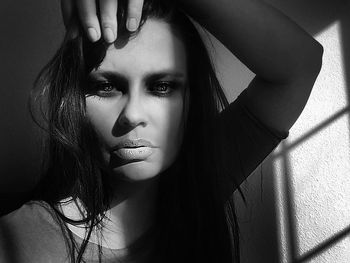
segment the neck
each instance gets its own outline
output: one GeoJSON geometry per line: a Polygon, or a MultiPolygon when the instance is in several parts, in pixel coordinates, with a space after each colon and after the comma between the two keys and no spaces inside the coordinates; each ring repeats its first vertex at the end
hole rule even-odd
{"type": "MultiPolygon", "coordinates": [[[[106,217],[103,221],[102,238],[102,246],[108,247],[114,249],[121,249],[127,247],[135,241],[154,224],[156,208],[157,188],[158,184],[156,180],[150,180],[148,181],[135,183],[133,182],[124,182],[115,190],[115,194],[108,211],[106,211],[106,217]]],[[[70,218],[77,219],[81,218],[77,205],[73,202],[70,202],[66,205],[62,205],[63,213],[70,218]]],[[[69,229],[75,234],[84,239],[86,229],[82,226],[68,225],[69,229]]],[[[96,233],[94,231],[89,241],[97,243],[98,239],[96,233]]]]}

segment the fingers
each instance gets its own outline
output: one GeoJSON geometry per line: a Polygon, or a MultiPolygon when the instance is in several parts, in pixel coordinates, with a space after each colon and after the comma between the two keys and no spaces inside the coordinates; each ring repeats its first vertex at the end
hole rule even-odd
{"type": "Polygon", "coordinates": [[[78,14],[80,18],[85,31],[86,32],[89,39],[93,42],[97,41],[101,37],[101,33],[100,26],[97,15],[96,8],[95,0],[76,0],[77,10],[78,8],[78,14]]]}
{"type": "MultiPolygon", "coordinates": [[[[73,12],[77,11],[83,27],[89,39],[94,42],[100,39],[101,35],[103,35],[104,40],[109,43],[114,42],[117,37],[117,18],[118,0],[67,0],[61,0],[62,15],[66,27],[68,28],[68,25],[72,16],[74,16],[73,12]],[[100,12],[100,17],[97,16],[97,10],[96,1],[100,12]]],[[[136,31],[139,26],[141,18],[144,0],[129,0],[128,3],[127,17],[128,17],[126,26],[129,31],[136,31]]]]}
{"type": "Polygon", "coordinates": [[[116,0],[100,0],[99,3],[100,9],[100,13],[101,27],[105,41],[109,43],[114,42],[117,37],[117,13],[118,1],[116,0]]]}
{"type": "Polygon", "coordinates": [[[129,0],[128,9],[128,17],[126,26],[129,31],[136,31],[139,26],[139,24],[141,19],[143,4],[144,1],[142,0],[129,0]]]}

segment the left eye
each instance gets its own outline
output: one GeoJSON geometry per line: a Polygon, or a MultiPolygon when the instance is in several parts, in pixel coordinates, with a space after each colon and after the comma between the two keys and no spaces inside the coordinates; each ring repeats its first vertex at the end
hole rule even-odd
{"type": "Polygon", "coordinates": [[[174,84],[170,82],[158,82],[151,87],[151,91],[158,94],[165,95],[169,94],[173,89],[174,88],[174,84]]]}

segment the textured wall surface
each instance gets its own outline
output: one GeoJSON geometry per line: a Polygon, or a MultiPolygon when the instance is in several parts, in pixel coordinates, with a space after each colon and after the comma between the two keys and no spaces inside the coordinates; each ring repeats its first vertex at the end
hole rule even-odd
{"type": "MultiPolygon", "coordinates": [[[[237,194],[238,209],[242,236],[242,263],[264,262],[302,263],[306,262],[335,263],[350,262],[350,135],[349,131],[350,35],[350,14],[349,1],[341,0],[269,0],[272,4],[286,13],[323,44],[325,50],[323,66],[307,106],[295,126],[291,129],[289,138],[283,142],[249,178],[242,186],[247,200],[245,205],[237,194]]],[[[38,157],[39,150],[37,134],[26,108],[27,96],[36,75],[44,64],[53,54],[62,38],[63,28],[60,21],[58,1],[37,0],[33,1],[25,0],[21,1],[4,0],[0,1],[0,34],[1,82],[0,111],[1,124],[0,135],[0,172],[1,178],[0,193],[26,190],[33,185],[38,166],[38,157]]],[[[216,69],[231,101],[246,87],[253,74],[236,60],[235,57],[214,40],[216,69]]]]}
{"type": "MultiPolygon", "coordinates": [[[[243,203],[237,194],[237,200],[240,205],[238,210],[241,224],[243,262],[320,262],[341,263],[350,262],[350,139],[349,127],[350,35],[350,14],[349,1],[279,1],[271,1],[271,4],[282,10],[316,38],[324,47],[323,66],[307,105],[299,119],[290,131],[290,135],[249,178],[243,186],[248,203],[243,203]]],[[[219,52],[218,70],[222,73],[222,81],[227,89],[227,94],[233,98],[246,86],[252,75],[231,56],[217,44],[219,52]]]]}

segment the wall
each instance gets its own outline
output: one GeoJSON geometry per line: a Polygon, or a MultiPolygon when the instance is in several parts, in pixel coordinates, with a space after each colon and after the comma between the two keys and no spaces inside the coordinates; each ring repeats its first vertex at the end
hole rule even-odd
{"type": "MultiPolygon", "coordinates": [[[[350,190],[349,115],[350,51],[345,47],[350,47],[350,10],[347,1],[333,0],[326,1],[316,0],[269,0],[273,5],[281,9],[320,41],[325,49],[323,68],[305,110],[296,124],[290,131],[290,135],[248,179],[242,187],[248,200],[245,205],[237,194],[238,209],[242,235],[242,246],[243,262],[331,262],[341,263],[350,261],[350,190]]],[[[37,1],[24,0],[20,1],[2,0],[0,4],[0,45],[1,77],[0,116],[1,120],[0,139],[0,194],[26,191],[34,185],[39,165],[37,157],[40,151],[38,132],[32,123],[26,107],[27,96],[37,73],[53,54],[62,38],[63,28],[60,19],[58,1],[36,0],[37,1]]],[[[229,97],[232,101],[254,76],[218,43],[214,40],[217,69],[229,97]]]]}
{"type": "Polygon", "coordinates": [[[0,193],[12,192],[21,193],[34,185],[39,165],[38,160],[40,149],[40,134],[32,121],[27,109],[27,99],[35,78],[39,71],[54,53],[63,37],[63,27],[60,21],[59,1],[35,0],[36,1],[26,0],[17,1],[11,0],[1,0],[0,5],[0,74],[1,78],[0,115],[1,124],[0,135],[0,172],[1,178],[0,193]]]}
{"type": "MultiPolygon", "coordinates": [[[[236,199],[239,204],[238,210],[241,224],[243,262],[330,262],[335,263],[350,262],[350,179],[349,124],[350,42],[350,6],[348,1],[329,1],[273,0],[269,2],[283,11],[317,39],[325,47],[323,66],[307,105],[299,119],[290,131],[290,135],[248,179],[243,187],[247,200],[245,205],[237,193],[236,199]]],[[[231,99],[235,98],[253,76],[244,66],[240,65],[235,58],[215,42],[219,56],[217,63],[224,84],[231,99]]]]}

